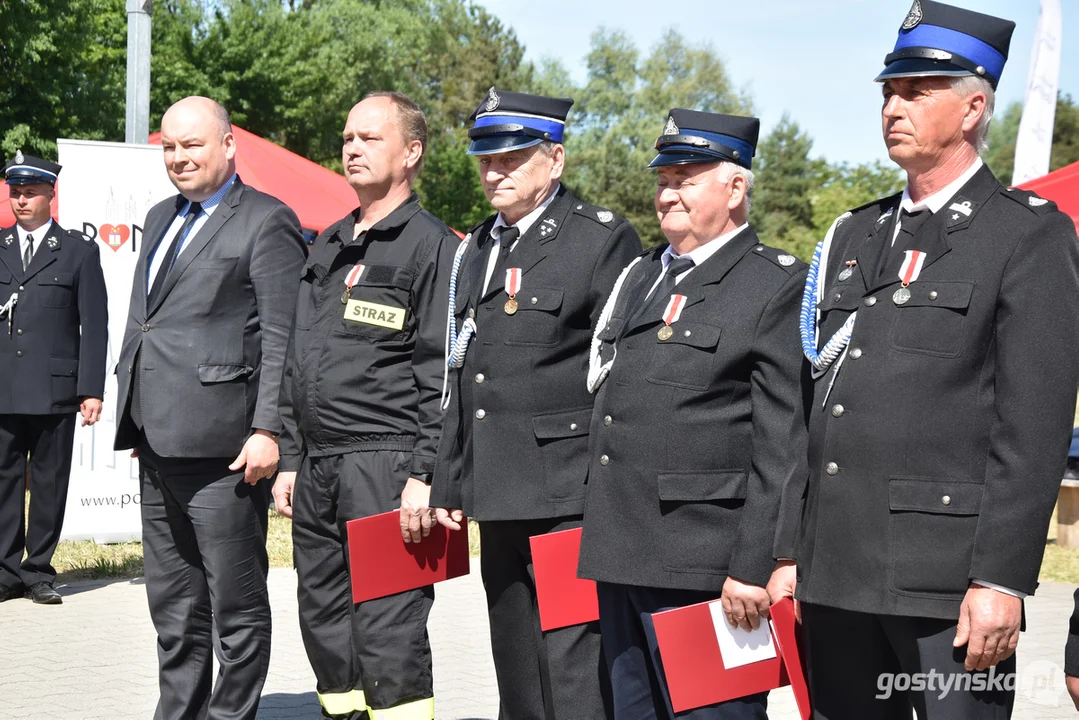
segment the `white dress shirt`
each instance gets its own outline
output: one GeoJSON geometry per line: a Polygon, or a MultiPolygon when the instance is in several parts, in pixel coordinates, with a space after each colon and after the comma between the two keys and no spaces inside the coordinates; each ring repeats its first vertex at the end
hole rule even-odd
{"type": "MultiPolygon", "coordinates": [[[[736,236],[749,226],[745,222],[741,226],[710,241],[685,254],[695,262],[693,266],[675,277],[675,285],[679,283],[697,267],[706,261],[736,236]]],[[[669,265],[675,258],[680,257],[674,250],[672,245],[668,245],[661,257],[662,269],[649,290],[648,296],[652,294],[661,281],[669,265]]]]}
{"type": "MultiPolygon", "coordinates": [[[[500,237],[502,228],[510,226],[500,211],[491,230],[493,242],[487,264],[485,279],[481,296],[486,296],[496,264],[500,247],[500,237]]],[[[510,249],[511,254],[520,240],[536,222],[555,198],[561,185],[559,184],[551,194],[535,209],[523,217],[515,224],[519,231],[518,239],[510,249]]]]}
{"type": "Polygon", "coordinates": [[[16,224],[20,245],[20,258],[25,256],[26,250],[29,243],[29,237],[33,236],[33,247],[31,250],[31,257],[35,254],[41,246],[42,241],[50,230],[53,222],[51,217],[45,224],[33,231],[27,231],[20,225],[16,224]]]}

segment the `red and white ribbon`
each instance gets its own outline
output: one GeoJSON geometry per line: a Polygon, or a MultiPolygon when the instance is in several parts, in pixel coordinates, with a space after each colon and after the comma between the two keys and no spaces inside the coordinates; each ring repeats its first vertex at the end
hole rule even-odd
{"type": "Polygon", "coordinates": [[[365,268],[364,264],[357,264],[349,271],[345,279],[346,288],[351,289],[360,279],[365,268]]]}
{"type": "Polygon", "coordinates": [[[508,268],[506,271],[505,286],[505,291],[509,297],[513,298],[518,294],[521,288],[521,276],[522,272],[520,268],[508,268]]]}
{"type": "Polygon", "coordinates": [[[685,306],[687,298],[685,295],[677,294],[673,294],[670,299],[668,304],[663,314],[663,320],[666,325],[670,325],[678,320],[685,306]]]}
{"type": "Polygon", "coordinates": [[[904,288],[919,277],[927,255],[922,251],[916,250],[908,250],[903,252],[905,253],[905,258],[898,274],[904,288]]]}

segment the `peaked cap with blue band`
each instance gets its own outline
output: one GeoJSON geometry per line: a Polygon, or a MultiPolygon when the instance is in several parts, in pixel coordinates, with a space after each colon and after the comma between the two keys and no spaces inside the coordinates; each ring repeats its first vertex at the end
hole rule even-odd
{"type": "Polygon", "coordinates": [[[1004,70],[1015,22],[929,0],[915,0],[901,28],[893,52],[885,58],[885,68],[875,80],[880,81],[895,77],[938,76],[965,76],[974,75],[985,78],[995,89],[1004,70]]]}
{"type": "Polygon", "coordinates": [[[498,90],[492,87],[470,118],[474,124],[468,135],[472,141],[467,154],[482,155],[506,152],[533,146],[545,141],[563,143],[566,116],[574,101],[568,98],[555,98],[498,90]]]}
{"type": "Polygon", "coordinates": [[[25,155],[19,150],[13,160],[6,164],[3,169],[6,182],[9,185],[47,184],[55,185],[62,166],[42,159],[25,155]]]}
{"type": "Polygon", "coordinates": [[[756,118],[709,113],[679,108],[671,108],[662,135],[655,141],[655,148],[660,153],[650,162],[649,167],[730,161],[750,170],[759,135],[760,121],[756,118]]]}

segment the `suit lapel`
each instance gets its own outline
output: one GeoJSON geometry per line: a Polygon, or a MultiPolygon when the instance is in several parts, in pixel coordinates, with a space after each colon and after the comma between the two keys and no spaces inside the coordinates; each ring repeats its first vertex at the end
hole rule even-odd
{"type": "Polygon", "coordinates": [[[461,298],[463,302],[458,302],[458,308],[462,309],[468,306],[478,304],[478,299],[481,295],[486,274],[486,269],[493,243],[491,232],[494,222],[494,216],[479,226],[474,232],[471,252],[467,252],[464,259],[463,284],[459,282],[459,292],[463,290],[468,295],[461,298]]]}
{"type": "MultiPolygon", "coordinates": [[[[519,240],[516,246],[507,259],[506,268],[520,268],[522,272],[522,290],[528,286],[528,272],[547,257],[551,242],[557,237],[573,207],[574,199],[562,188],[559,193],[546,210],[519,240]]],[[[503,278],[492,277],[487,291],[481,301],[487,301],[491,296],[504,289],[503,278]]]]}
{"type": "Polygon", "coordinates": [[[61,247],[61,235],[59,225],[54,221],[43,238],[35,241],[38,245],[30,263],[23,276],[23,282],[28,281],[57,260],[57,255],[61,247]]]}
{"type": "MultiPolygon", "coordinates": [[[[148,307],[148,316],[155,312],[172,290],[191,263],[197,257],[229,219],[233,215],[242,195],[244,187],[238,176],[233,185],[195,236],[188,239],[167,276],[161,291],[153,307],[148,307]]],[[[160,267],[159,272],[167,271],[165,267],[160,267]]]]}
{"type": "Polygon", "coordinates": [[[900,196],[896,196],[893,203],[877,219],[859,248],[855,257],[866,292],[870,292],[877,284],[878,267],[882,255],[891,244],[891,238],[894,233],[895,224],[898,220],[900,196]]]}
{"type": "MultiPolygon", "coordinates": [[[[21,258],[19,249],[20,245],[16,226],[12,226],[0,231],[0,260],[12,274],[14,278],[22,277],[23,270],[21,262],[21,258]]],[[[0,302],[7,301],[4,297],[0,302]]]]}
{"type": "Polygon", "coordinates": [[[143,320],[147,310],[146,306],[148,291],[147,278],[150,261],[163,242],[166,234],[177,214],[187,202],[182,195],[176,195],[174,207],[171,213],[161,212],[154,218],[147,217],[147,227],[143,234],[144,239],[136,266],[135,276],[133,280],[133,292],[143,299],[143,320]]]}

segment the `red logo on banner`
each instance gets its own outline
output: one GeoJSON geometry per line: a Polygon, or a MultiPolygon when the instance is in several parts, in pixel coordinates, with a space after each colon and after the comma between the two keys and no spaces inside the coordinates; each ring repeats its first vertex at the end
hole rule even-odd
{"type": "Polygon", "coordinates": [[[119,250],[131,237],[131,231],[129,227],[123,224],[115,226],[108,224],[102,224],[99,229],[99,235],[103,243],[115,251],[119,250]]]}

